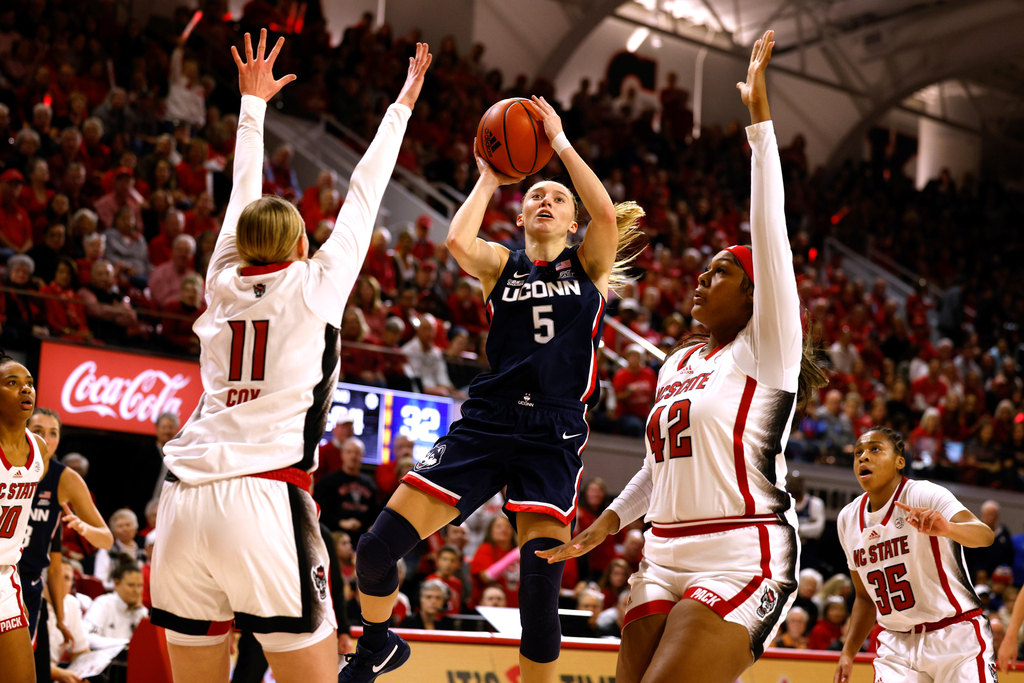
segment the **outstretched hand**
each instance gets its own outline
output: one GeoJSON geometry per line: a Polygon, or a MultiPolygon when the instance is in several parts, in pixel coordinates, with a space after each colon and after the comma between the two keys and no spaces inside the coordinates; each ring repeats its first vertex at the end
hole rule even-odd
{"type": "Polygon", "coordinates": [[[429,51],[428,43],[416,43],[416,57],[410,57],[407,78],[398,97],[397,102],[413,109],[421,91],[427,69],[432,61],[432,55],[429,51]]]}
{"type": "Polygon", "coordinates": [[[267,34],[266,29],[261,29],[260,38],[255,57],[253,53],[250,34],[246,33],[244,37],[244,45],[246,57],[246,62],[242,61],[235,45],[230,48],[239,72],[239,88],[242,95],[250,95],[258,97],[268,102],[287,84],[297,79],[292,73],[275,80],[272,72],[273,66],[279,53],[285,42],[284,38],[280,37],[268,57],[264,57],[265,53],[267,34]]]}
{"type": "Polygon", "coordinates": [[[751,115],[752,123],[758,123],[771,119],[767,98],[765,71],[771,58],[772,50],[775,44],[773,40],[774,31],[768,30],[761,39],[755,42],[753,48],[745,82],[740,82],[735,85],[740,92],[743,103],[747,106],[751,115]]]}
{"type": "Polygon", "coordinates": [[[64,512],[61,518],[65,525],[81,535],[83,535],[89,526],[76,515],[71,510],[66,502],[60,504],[64,512]]]}
{"type": "Polygon", "coordinates": [[[553,141],[558,134],[563,132],[563,127],[559,116],[553,106],[548,103],[544,97],[532,96],[532,101],[536,110],[541,116],[545,133],[549,141],[553,141]]]}
{"type": "Polygon", "coordinates": [[[951,523],[937,511],[928,508],[910,507],[896,500],[895,505],[899,508],[909,513],[906,517],[907,522],[920,532],[930,536],[945,537],[951,529],[951,523]]]}
{"type": "Polygon", "coordinates": [[[618,519],[617,514],[613,519],[603,513],[594,523],[567,543],[551,549],[534,552],[539,557],[546,560],[551,564],[563,561],[586,554],[602,543],[613,531],[613,526],[618,527],[618,519]]]}

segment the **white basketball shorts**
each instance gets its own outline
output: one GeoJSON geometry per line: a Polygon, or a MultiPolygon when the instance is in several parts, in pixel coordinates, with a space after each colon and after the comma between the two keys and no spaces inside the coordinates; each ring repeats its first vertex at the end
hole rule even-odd
{"type": "Polygon", "coordinates": [[[187,636],[224,636],[234,621],[238,629],[259,633],[309,634],[322,631],[325,621],[336,628],[329,582],[329,556],[320,532],[316,505],[306,490],[285,481],[249,476],[192,486],[179,481],[165,483],[159,503],[152,571],[152,623],[187,636]]]}
{"type": "Polygon", "coordinates": [[[12,565],[1,565],[0,570],[0,635],[20,628],[28,628],[28,622],[23,602],[21,581],[16,566],[12,565]]]}
{"type": "Polygon", "coordinates": [[[997,679],[996,664],[990,625],[985,616],[980,615],[925,633],[903,633],[884,630],[879,633],[877,656],[873,663],[876,683],[894,683],[934,681],[938,683],[995,683],[997,679]]]}
{"type": "Polygon", "coordinates": [[[681,599],[692,599],[704,604],[725,620],[745,627],[750,635],[751,650],[756,661],[770,643],[796,595],[799,542],[795,528],[771,516],[765,516],[772,521],[717,520],[712,524],[694,524],[662,527],[657,525],[645,533],[644,557],[639,570],[630,577],[630,597],[624,624],[652,614],[668,614],[681,599]]]}

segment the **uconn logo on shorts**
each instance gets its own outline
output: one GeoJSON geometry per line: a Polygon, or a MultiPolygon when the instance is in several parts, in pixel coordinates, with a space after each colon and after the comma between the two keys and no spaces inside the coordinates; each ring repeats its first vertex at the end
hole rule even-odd
{"type": "Polygon", "coordinates": [[[761,603],[756,611],[757,617],[764,618],[772,613],[777,601],[777,594],[771,587],[765,587],[765,590],[761,598],[761,603]]]}
{"type": "Polygon", "coordinates": [[[439,464],[442,456],[446,449],[446,445],[442,444],[436,446],[429,450],[422,460],[414,466],[413,470],[420,471],[432,468],[439,464]]]}

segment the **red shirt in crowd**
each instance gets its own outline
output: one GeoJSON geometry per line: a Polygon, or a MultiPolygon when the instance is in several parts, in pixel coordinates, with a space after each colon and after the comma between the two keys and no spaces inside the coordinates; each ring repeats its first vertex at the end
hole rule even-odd
{"type": "Polygon", "coordinates": [[[937,406],[942,398],[948,393],[948,387],[941,377],[933,380],[927,375],[912,381],[911,388],[911,393],[914,397],[921,395],[926,405],[931,406],[937,406]]]}
{"type": "Polygon", "coordinates": [[[32,236],[32,227],[29,214],[22,206],[15,204],[10,207],[0,206],[0,232],[13,248],[20,249],[32,236]]]}
{"type": "MultiPolygon", "coordinates": [[[[505,593],[508,607],[518,607],[518,591],[520,579],[520,563],[518,560],[511,563],[499,577],[495,577],[496,583],[505,593]]],[[[475,577],[513,550],[502,551],[490,543],[482,543],[473,558],[470,566],[471,574],[475,577]]],[[[478,603],[485,587],[482,581],[474,581],[473,604],[478,603]]]]}
{"type": "Polygon", "coordinates": [[[617,395],[631,388],[633,392],[618,403],[619,415],[632,415],[646,419],[653,404],[657,385],[657,374],[648,366],[641,366],[638,371],[634,372],[628,367],[619,369],[615,374],[612,381],[613,386],[617,395]]]}

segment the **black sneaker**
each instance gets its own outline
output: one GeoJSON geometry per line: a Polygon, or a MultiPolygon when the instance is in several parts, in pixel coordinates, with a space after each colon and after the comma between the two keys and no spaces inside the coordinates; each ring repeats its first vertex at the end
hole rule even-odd
{"type": "Polygon", "coordinates": [[[356,653],[344,655],[348,663],[338,676],[339,683],[371,683],[379,676],[394,671],[400,667],[409,659],[411,652],[409,645],[401,637],[389,630],[385,646],[379,651],[375,653],[357,643],[356,653]]]}

